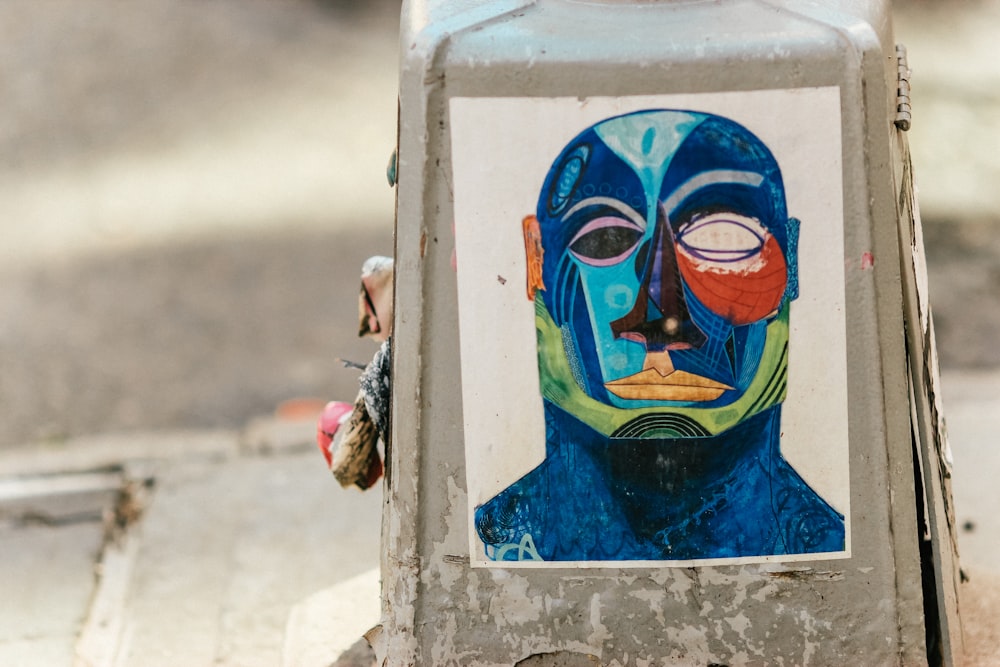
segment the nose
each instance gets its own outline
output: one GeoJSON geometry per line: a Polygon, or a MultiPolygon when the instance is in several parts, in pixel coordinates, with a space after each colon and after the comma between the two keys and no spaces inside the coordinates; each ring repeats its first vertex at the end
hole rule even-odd
{"type": "Polygon", "coordinates": [[[675,242],[671,228],[661,209],[648,251],[637,259],[641,285],[632,309],[623,317],[610,323],[615,337],[644,343],[648,351],[657,351],[699,348],[706,342],[706,336],[691,319],[684,293],[676,258],[675,242]]]}

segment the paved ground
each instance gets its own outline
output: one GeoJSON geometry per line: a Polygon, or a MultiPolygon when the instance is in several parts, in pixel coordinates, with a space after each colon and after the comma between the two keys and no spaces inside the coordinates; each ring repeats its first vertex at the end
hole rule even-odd
{"type": "Polygon", "coordinates": [[[378,621],[378,552],[381,493],[342,492],[325,471],[312,439],[314,422],[261,419],[241,431],[176,431],[115,438],[105,436],[74,441],[70,451],[48,446],[0,451],[0,587],[7,602],[0,609],[0,665],[11,666],[61,665],[142,667],[210,664],[235,667],[328,666],[378,621]]]}
{"type": "MultiPolygon", "coordinates": [[[[19,603],[0,608],[0,665],[71,665],[74,652],[100,665],[213,664],[226,665],[326,665],[373,620],[379,497],[341,491],[325,473],[311,442],[311,422],[274,419],[275,408],[288,398],[352,398],[357,375],[338,366],[335,356],[365,360],[373,347],[353,334],[357,271],[364,256],[391,252],[392,197],[383,172],[395,135],[395,9],[392,0],[357,2],[326,0],[216,0],[211,2],[76,0],[11,0],[0,5],[0,78],[6,92],[0,120],[0,489],[0,589],[19,603]],[[129,529],[109,536],[104,518],[117,507],[129,529]]],[[[1000,19],[1000,0],[962,3],[911,0],[900,4],[896,36],[909,46],[914,88],[913,146],[920,183],[947,413],[955,452],[955,491],[963,559],[973,575],[963,603],[982,665],[996,659],[1000,530],[1000,498],[992,479],[1000,466],[1000,348],[993,342],[1000,320],[999,161],[990,140],[1000,129],[1000,71],[991,55],[1000,19]]]]}

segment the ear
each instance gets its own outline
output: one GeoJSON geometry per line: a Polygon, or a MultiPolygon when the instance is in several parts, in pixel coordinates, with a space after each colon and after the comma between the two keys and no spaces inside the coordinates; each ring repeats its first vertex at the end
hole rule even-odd
{"type": "Polygon", "coordinates": [[[523,218],[522,225],[526,259],[526,271],[527,275],[526,284],[527,295],[529,302],[534,300],[536,290],[545,290],[542,274],[543,264],[543,252],[539,222],[533,214],[523,218]]]}
{"type": "Polygon", "coordinates": [[[799,293],[798,264],[798,257],[797,259],[800,224],[799,220],[795,218],[789,218],[786,223],[786,229],[787,247],[786,251],[787,279],[787,283],[785,293],[783,298],[790,302],[798,297],[799,293]]]}

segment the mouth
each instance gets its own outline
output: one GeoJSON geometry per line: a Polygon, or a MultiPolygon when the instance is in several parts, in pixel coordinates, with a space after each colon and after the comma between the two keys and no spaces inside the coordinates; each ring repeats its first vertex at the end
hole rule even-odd
{"type": "Polygon", "coordinates": [[[655,368],[646,368],[638,373],[606,383],[607,390],[621,398],[629,400],[655,400],[693,402],[702,402],[714,400],[733,387],[708,378],[680,370],[673,370],[666,374],[662,374],[655,368]]]}

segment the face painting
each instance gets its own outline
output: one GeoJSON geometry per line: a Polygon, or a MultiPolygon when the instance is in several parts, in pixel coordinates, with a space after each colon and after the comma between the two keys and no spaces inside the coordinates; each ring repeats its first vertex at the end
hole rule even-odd
{"type": "Polygon", "coordinates": [[[781,454],[782,406],[787,392],[790,307],[798,292],[798,221],[788,216],[782,174],[770,150],[758,137],[734,121],[709,113],[656,109],[615,116],[588,126],[560,150],[541,183],[535,213],[522,219],[529,299],[534,301],[539,386],[544,416],[545,457],[540,463],[474,509],[475,530],[488,561],[692,561],[697,560],[843,552],[845,545],[844,516],[818,495],[781,454]]]}
{"type": "Polygon", "coordinates": [[[796,250],[798,222],[787,217],[781,173],[767,146],[739,124],[714,115],[654,109],[608,119],[585,130],[566,146],[553,164],[542,187],[536,214],[525,220],[528,265],[541,267],[528,294],[535,293],[542,394],[550,401],[606,435],[634,437],[680,437],[716,434],[784,400],[787,372],[788,308],[797,291],[796,250]]]}

